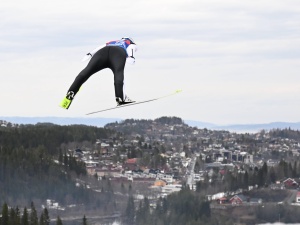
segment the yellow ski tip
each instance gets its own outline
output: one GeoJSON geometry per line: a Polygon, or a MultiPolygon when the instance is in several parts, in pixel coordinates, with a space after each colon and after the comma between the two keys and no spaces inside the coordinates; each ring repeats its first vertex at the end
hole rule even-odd
{"type": "Polygon", "coordinates": [[[179,89],[175,91],[175,93],[179,93],[183,91],[180,89],[179,89]]]}

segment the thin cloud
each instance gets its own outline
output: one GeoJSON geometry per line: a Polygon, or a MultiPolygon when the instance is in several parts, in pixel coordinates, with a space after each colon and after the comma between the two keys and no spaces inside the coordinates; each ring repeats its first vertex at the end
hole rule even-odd
{"type": "Polygon", "coordinates": [[[124,1],[116,0],[100,2],[95,0],[84,1],[74,0],[61,1],[57,0],[51,1],[29,0],[24,3],[20,0],[12,1],[4,0],[0,7],[0,63],[2,74],[12,79],[1,79],[0,86],[2,113],[6,115],[19,115],[21,106],[24,115],[59,115],[75,116],[85,114],[87,109],[93,110],[89,101],[96,95],[100,107],[102,102],[113,104],[114,95],[111,71],[104,71],[94,76],[87,83],[69,112],[62,112],[56,106],[75,77],[84,66],[80,60],[88,51],[112,39],[131,36],[135,39],[139,47],[136,66],[126,69],[126,85],[130,97],[143,99],[155,95],[165,94],[166,90],[181,88],[185,90],[178,98],[181,104],[169,105],[159,105],[159,110],[153,110],[151,104],[143,106],[145,110],[114,112],[105,116],[148,118],[174,112],[186,119],[203,120],[222,123],[256,121],[261,122],[270,122],[284,118],[299,120],[295,112],[300,110],[299,106],[290,102],[297,101],[294,96],[300,96],[300,89],[297,85],[300,81],[298,77],[300,48],[300,2],[296,0],[261,0],[257,1],[221,0],[175,0],[157,1],[140,0],[124,1]],[[255,114],[232,106],[248,103],[257,109],[255,114]],[[43,108],[35,108],[35,102],[46,102],[43,108]],[[12,104],[19,101],[20,92],[24,98],[23,103],[12,104]],[[271,117],[260,116],[259,109],[264,110],[264,114],[271,117]],[[226,115],[220,117],[220,107],[226,115]],[[276,105],[276,113],[272,107],[266,106],[276,105]]]}

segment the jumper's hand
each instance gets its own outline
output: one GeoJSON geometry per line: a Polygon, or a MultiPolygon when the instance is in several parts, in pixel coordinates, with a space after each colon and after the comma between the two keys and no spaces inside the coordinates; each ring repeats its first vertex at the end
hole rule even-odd
{"type": "Polygon", "coordinates": [[[82,62],[86,61],[92,58],[92,54],[90,53],[88,53],[83,57],[82,62]]]}
{"type": "Polygon", "coordinates": [[[126,63],[131,64],[131,65],[135,64],[135,58],[133,57],[127,57],[126,59],[126,63]]]}

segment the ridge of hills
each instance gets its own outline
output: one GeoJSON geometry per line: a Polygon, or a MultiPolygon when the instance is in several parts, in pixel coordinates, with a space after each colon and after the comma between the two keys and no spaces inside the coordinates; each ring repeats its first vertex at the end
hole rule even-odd
{"type": "MultiPolygon", "coordinates": [[[[0,116],[0,120],[3,120],[15,124],[28,124],[47,123],[51,123],[59,125],[84,125],[100,127],[104,127],[106,124],[114,122],[120,122],[126,119],[115,118],[111,118],[91,117],[90,118],[84,117],[20,117],[0,116]]],[[[289,128],[295,130],[300,130],[300,122],[273,122],[269,123],[247,124],[236,124],[220,125],[212,123],[205,122],[192,120],[183,120],[187,125],[196,127],[200,129],[205,128],[215,130],[226,130],[231,132],[246,133],[254,133],[258,132],[262,130],[281,129],[289,128]]]]}

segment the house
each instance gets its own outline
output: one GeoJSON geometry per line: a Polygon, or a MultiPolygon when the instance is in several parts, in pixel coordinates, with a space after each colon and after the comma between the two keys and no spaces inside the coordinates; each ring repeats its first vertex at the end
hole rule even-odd
{"type": "Polygon", "coordinates": [[[165,195],[171,194],[171,193],[180,191],[182,189],[182,185],[180,184],[171,184],[167,185],[166,184],[163,188],[162,186],[162,194],[165,195]]]}
{"type": "Polygon", "coordinates": [[[127,177],[113,177],[109,178],[110,182],[115,183],[117,183],[122,184],[120,183],[127,184],[132,183],[132,179],[128,179],[127,177]]]}
{"type": "Polygon", "coordinates": [[[98,174],[96,175],[99,177],[107,176],[105,177],[116,177],[120,176],[121,172],[121,169],[111,168],[96,168],[94,172],[98,174]]]}
{"type": "Polygon", "coordinates": [[[165,181],[161,180],[157,180],[154,182],[154,186],[157,187],[162,187],[167,185],[167,183],[165,181]]]}
{"type": "Polygon", "coordinates": [[[255,205],[262,204],[262,199],[260,198],[251,198],[249,201],[249,202],[251,205],[255,205]]]}
{"type": "Polygon", "coordinates": [[[222,197],[222,198],[217,199],[217,203],[220,204],[224,204],[228,203],[228,199],[226,197],[222,197]]]}
{"type": "Polygon", "coordinates": [[[88,166],[90,167],[86,167],[87,173],[90,175],[95,175],[97,167],[95,166],[88,166]]]}
{"type": "Polygon", "coordinates": [[[236,195],[232,197],[229,201],[232,205],[240,205],[244,203],[248,202],[248,198],[242,194],[238,194],[240,195],[236,195]]]}
{"type": "Polygon", "coordinates": [[[134,177],[133,180],[133,182],[138,183],[148,184],[149,186],[153,184],[155,182],[155,178],[148,178],[138,177],[134,177]]]}
{"type": "Polygon", "coordinates": [[[296,189],[299,185],[299,184],[295,179],[289,178],[287,179],[282,182],[286,188],[292,189],[296,189]]]}
{"type": "Polygon", "coordinates": [[[84,154],[82,150],[81,149],[77,149],[74,151],[74,155],[79,158],[83,157],[84,154]]]}
{"type": "Polygon", "coordinates": [[[129,160],[128,158],[123,166],[123,168],[125,168],[127,170],[136,170],[138,167],[137,162],[137,158],[130,158],[129,160]]]}
{"type": "Polygon", "coordinates": [[[296,197],[296,203],[300,203],[300,191],[298,191],[296,197]]]}
{"type": "Polygon", "coordinates": [[[109,155],[109,149],[107,148],[101,148],[101,154],[102,156],[107,155],[109,155]]]}

